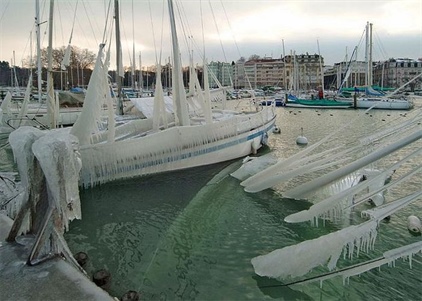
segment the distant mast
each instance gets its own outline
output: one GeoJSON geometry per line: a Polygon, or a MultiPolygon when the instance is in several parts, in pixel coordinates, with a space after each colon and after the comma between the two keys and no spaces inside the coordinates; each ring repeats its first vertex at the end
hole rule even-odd
{"type": "Polygon", "coordinates": [[[118,109],[118,113],[119,115],[123,115],[123,110],[122,91],[122,86],[121,73],[120,75],[121,69],[121,45],[120,36],[119,11],[119,7],[118,0],[115,0],[115,19],[116,41],[116,77],[117,87],[118,109]]]}
{"type": "Polygon", "coordinates": [[[134,11],[133,0],[132,1],[132,26],[133,40],[132,59],[133,64],[132,65],[131,76],[132,88],[133,90],[137,89],[136,84],[135,86],[136,78],[135,72],[136,70],[135,50],[135,40],[134,21],[134,11]]]}
{"type": "Polygon", "coordinates": [[[41,102],[42,100],[42,79],[41,58],[41,52],[40,31],[40,17],[39,0],[36,0],[36,10],[35,25],[36,29],[37,49],[37,71],[38,91],[38,101],[41,102]]]}

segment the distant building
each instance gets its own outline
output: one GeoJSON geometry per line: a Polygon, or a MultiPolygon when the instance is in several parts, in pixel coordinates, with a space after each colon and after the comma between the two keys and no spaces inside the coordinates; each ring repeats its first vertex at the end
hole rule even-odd
{"type": "MultiPolygon", "coordinates": [[[[383,87],[398,88],[410,81],[413,78],[422,72],[422,59],[417,60],[406,58],[400,58],[396,59],[392,58],[389,60],[375,64],[373,71],[374,84],[383,87]]],[[[420,78],[414,82],[413,82],[408,85],[407,90],[413,91],[422,89],[422,79],[420,78]]]]}
{"type": "Polygon", "coordinates": [[[324,72],[324,89],[334,90],[338,90],[343,83],[343,88],[348,88],[356,86],[365,86],[366,66],[366,62],[360,61],[352,61],[350,62],[345,62],[335,63],[333,67],[327,68],[324,72]]]}
{"type": "MultiPolygon", "coordinates": [[[[254,89],[261,88],[268,86],[282,87],[284,89],[294,88],[297,89],[314,89],[321,85],[320,56],[318,55],[300,54],[302,55],[288,55],[283,58],[274,59],[270,57],[267,57],[245,61],[241,60],[237,61],[233,68],[234,72],[234,82],[236,88],[250,88],[254,89]]],[[[323,59],[321,56],[321,62],[323,65],[323,59]]]]}
{"type": "Polygon", "coordinates": [[[236,89],[241,89],[245,87],[246,86],[245,73],[245,62],[246,62],[245,58],[241,57],[236,63],[232,64],[233,76],[233,88],[236,89]]]}
{"type": "Polygon", "coordinates": [[[322,82],[322,76],[321,66],[324,66],[324,61],[323,57],[317,54],[311,55],[307,53],[305,54],[296,55],[294,54],[285,56],[286,66],[286,88],[296,90],[305,90],[316,89],[321,86],[322,82]]]}
{"type": "Polygon", "coordinates": [[[232,70],[232,66],[230,63],[220,62],[215,62],[213,61],[208,64],[208,77],[211,89],[212,88],[217,88],[218,84],[215,79],[216,78],[221,85],[224,86],[233,86],[232,76],[233,72],[232,70]]]}
{"type": "MultiPolygon", "coordinates": [[[[392,58],[383,62],[373,62],[372,70],[373,76],[371,85],[387,88],[398,88],[422,72],[422,60],[406,59],[401,58],[397,59],[392,58]]],[[[363,61],[354,61],[350,62],[345,62],[335,63],[333,67],[327,69],[324,75],[325,89],[330,89],[334,90],[338,89],[342,83],[345,88],[357,86],[364,86],[366,82],[367,67],[367,63],[363,61]],[[344,82],[345,76],[347,78],[344,82]]],[[[422,78],[408,85],[407,89],[412,91],[422,89],[422,78]]]]}

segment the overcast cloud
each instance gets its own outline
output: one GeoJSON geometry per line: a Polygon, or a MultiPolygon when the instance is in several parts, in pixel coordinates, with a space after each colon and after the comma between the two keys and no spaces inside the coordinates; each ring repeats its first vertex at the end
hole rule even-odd
{"type": "MultiPolygon", "coordinates": [[[[370,1],[301,1],[201,0],[177,0],[176,5],[176,18],[185,20],[182,28],[178,22],[179,39],[183,53],[187,53],[188,44],[194,45],[195,62],[201,64],[200,55],[204,52],[203,39],[205,39],[205,51],[208,61],[235,61],[241,56],[248,58],[251,55],[279,57],[283,54],[283,40],[285,55],[294,50],[297,54],[318,53],[318,48],[327,65],[344,60],[347,51],[349,57],[354,47],[359,45],[359,59],[364,60],[362,38],[367,20],[373,24],[373,60],[383,60],[393,57],[406,57],[416,59],[422,57],[422,0],[370,1]]],[[[142,66],[150,66],[161,53],[163,64],[170,54],[167,2],[159,0],[120,0],[121,30],[124,64],[129,66],[134,44],[136,62],[139,66],[139,53],[141,52],[142,66]]],[[[0,60],[11,61],[14,50],[17,65],[31,54],[30,32],[34,30],[35,0],[0,0],[0,60]]],[[[103,38],[106,17],[109,0],[78,0],[72,44],[96,52],[99,44],[103,38]]],[[[54,47],[66,46],[70,37],[77,0],[55,0],[54,47]]],[[[48,20],[49,1],[40,0],[42,22],[48,20]]],[[[42,47],[47,47],[47,22],[42,27],[42,47]]],[[[183,65],[188,65],[186,54],[183,58],[183,65]]],[[[33,41],[32,48],[34,54],[36,45],[33,41]]],[[[35,31],[32,36],[35,42],[35,31]]],[[[112,43],[111,50],[116,47],[112,43]]],[[[108,32],[107,39],[111,40],[108,32]]]]}

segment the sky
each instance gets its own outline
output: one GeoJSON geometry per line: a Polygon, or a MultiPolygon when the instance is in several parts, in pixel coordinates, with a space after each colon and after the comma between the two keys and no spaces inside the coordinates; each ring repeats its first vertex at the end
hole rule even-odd
{"type": "MultiPolygon", "coordinates": [[[[382,61],[391,58],[422,58],[422,0],[337,0],[333,1],[305,0],[275,0],[271,1],[245,0],[175,0],[175,12],[183,65],[189,65],[188,52],[194,53],[194,63],[201,65],[204,52],[208,62],[215,61],[231,62],[243,57],[248,58],[252,55],[277,58],[294,52],[298,54],[319,54],[323,56],[325,65],[329,65],[349,59],[356,46],[358,60],[365,60],[365,27],[368,22],[373,24],[373,61],[382,61]]],[[[143,69],[160,61],[165,65],[171,53],[170,32],[167,1],[159,0],[119,0],[123,64],[129,67],[134,56],[137,68],[142,65],[143,69]]],[[[112,55],[111,70],[115,64],[114,53],[115,47],[114,27],[105,25],[110,0],[54,0],[53,48],[66,46],[71,38],[71,45],[97,53],[98,45],[103,41],[110,45],[112,55]]],[[[35,32],[35,0],[0,0],[0,61],[14,62],[19,66],[36,51],[35,32]]],[[[41,43],[43,48],[48,46],[48,32],[49,0],[39,0],[41,25],[41,43]]]]}

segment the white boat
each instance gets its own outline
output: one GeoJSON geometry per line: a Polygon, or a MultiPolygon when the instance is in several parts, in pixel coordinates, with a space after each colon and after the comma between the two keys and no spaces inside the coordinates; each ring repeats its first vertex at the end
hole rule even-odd
{"type": "Polygon", "coordinates": [[[383,109],[404,110],[409,110],[413,108],[413,103],[410,101],[406,99],[402,99],[383,97],[374,97],[367,96],[363,97],[359,97],[357,100],[357,108],[363,108],[365,109],[373,107],[375,109],[383,109]]]}
{"type": "MultiPolygon", "coordinates": [[[[108,104],[112,103],[110,93],[98,93],[108,90],[107,79],[107,57],[103,63],[104,45],[101,45],[94,70],[88,88],[82,113],[70,132],[79,139],[82,167],[80,175],[80,183],[84,188],[115,180],[212,164],[242,157],[255,152],[266,142],[268,132],[274,126],[275,118],[274,107],[264,107],[261,111],[248,114],[222,110],[211,111],[209,92],[200,91],[195,98],[202,106],[202,113],[192,116],[187,108],[193,105],[192,99],[188,100],[183,87],[180,57],[175,55],[173,59],[173,90],[172,97],[174,114],[170,114],[165,110],[164,99],[161,82],[157,81],[156,87],[153,118],[131,121],[115,127],[115,119],[111,114],[106,128],[100,121],[101,96],[107,98],[108,104]]],[[[179,54],[179,49],[175,25],[172,0],[168,0],[172,34],[173,54],[179,54]]],[[[208,87],[207,81],[203,86],[208,87]]]]}

